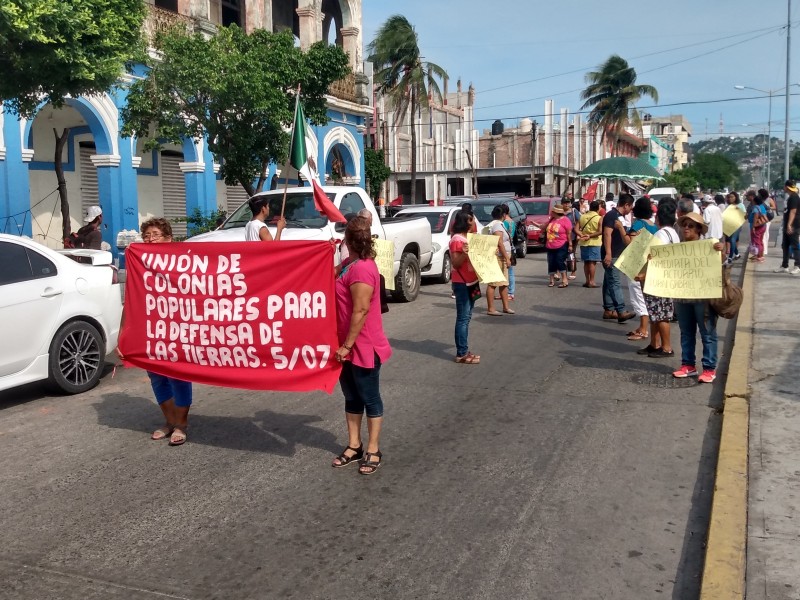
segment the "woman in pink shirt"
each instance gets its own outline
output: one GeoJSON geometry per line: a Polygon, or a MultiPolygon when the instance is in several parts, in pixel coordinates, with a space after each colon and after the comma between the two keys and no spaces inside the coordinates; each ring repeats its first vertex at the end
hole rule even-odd
{"type": "Polygon", "coordinates": [[[374,260],[376,254],[368,220],[362,217],[355,217],[347,225],[344,240],[350,255],[337,276],[336,293],[338,336],[341,344],[334,357],[342,364],[340,383],[345,399],[345,409],[348,434],[348,445],[332,463],[333,467],[343,467],[355,461],[361,462],[359,472],[364,475],[373,474],[381,464],[382,454],[378,447],[383,415],[383,406],[379,386],[380,367],[391,357],[391,349],[382,326],[379,271],[374,260]],[[367,416],[368,441],[366,453],[361,440],[361,424],[365,411],[367,416]]]}
{"type": "Polygon", "coordinates": [[[565,215],[563,208],[559,206],[554,206],[551,211],[550,219],[546,227],[546,243],[549,281],[548,287],[554,287],[556,273],[560,273],[561,282],[557,287],[562,288],[568,287],[566,272],[567,270],[566,263],[568,255],[572,250],[571,232],[572,228],[572,223],[565,215]]]}
{"type": "Polygon", "coordinates": [[[462,209],[455,214],[453,221],[452,234],[449,244],[450,254],[453,268],[451,273],[453,290],[456,300],[456,312],[455,335],[456,355],[455,362],[463,364],[480,364],[480,356],[469,352],[468,337],[469,324],[472,314],[475,300],[470,293],[470,287],[478,283],[478,277],[469,259],[467,237],[472,220],[471,215],[462,209]]]}

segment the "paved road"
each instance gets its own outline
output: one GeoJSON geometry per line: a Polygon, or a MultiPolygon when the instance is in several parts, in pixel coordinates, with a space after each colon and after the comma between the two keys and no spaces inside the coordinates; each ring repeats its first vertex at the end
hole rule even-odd
{"type": "Polygon", "coordinates": [[[479,366],[452,363],[454,310],[447,286],[426,285],[413,305],[393,305],[384,322],[396,353],[381,375],[387,412],[383,444],[385,464],[374,477],[359,476],[354,467],[336,471],[327,465],[346,440],[341,393],[291,395],[198,387],[188,444],[175,449],[147,437],[160,420],[144,372],[118,369],[91,392],[77,397],[50,397],[38,385],[0,394],[0,599],[309,598],[595,599],[694,598],[698,592],[717,443],[722,380],[712,387],[671,380],[677,361],[660,362],[637,356],[622,334],[630,328],[600,320],[599,292],[575,285],[565,290],[546,288],[544,255],[537,254],[519,262],[516,316],[488,317],[478,310],[471,331],[472,349],[484,358],[479,366]]]}

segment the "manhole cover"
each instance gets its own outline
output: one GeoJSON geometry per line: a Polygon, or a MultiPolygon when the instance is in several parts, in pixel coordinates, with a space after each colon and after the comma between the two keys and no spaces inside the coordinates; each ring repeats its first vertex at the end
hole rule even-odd
{"type": "Polygon", "coordinates": [[[633,379],[634,383],[651,387],[667,389],[684,388],[693,387],[697,385],[697,378],[687,378],[679,379],[674,377],[670,374],[658,373],[646,373],[636,375],[633,379]]]}

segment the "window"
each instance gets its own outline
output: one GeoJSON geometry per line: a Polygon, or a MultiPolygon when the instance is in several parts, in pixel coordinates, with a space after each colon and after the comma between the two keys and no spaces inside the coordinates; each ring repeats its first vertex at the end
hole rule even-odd
{"type": "Polygon", "coordinates": [[[57,269],[54,263],[44,256],[35,251],[30,249],[26,249],[31,268],[33,278],[35,279],[51,277],[57,275],[57,269]]]}
{"type": "Polygon", "coordinates": [[[8,242],[0,242],[0,264],[4,265],[0,273],[0,285],[5,285],[34,279],[31,267],[25,247],[21,245],[8,242]]]}
{"type": "Polygon", "coordinates": [[[222,0],[221,5],[221,11],[222,25],[226,27],[234,24],[241,27],[243,25],[241,17],[241,10],[239,0],[222,0]]]}
{"type": "Polygon", "coordinates": [[[178,13],[178,0],[155,0],[154,2],[155,6],[161,8],[174,12],[178,13]]]}
{"type": "Polygon", "coordinates": [[[348,219],[357,214],[361,210],[365,208],[364,202],[358,193],[352,192],[345,194],[341,202],[340,212],[348,219]]]}

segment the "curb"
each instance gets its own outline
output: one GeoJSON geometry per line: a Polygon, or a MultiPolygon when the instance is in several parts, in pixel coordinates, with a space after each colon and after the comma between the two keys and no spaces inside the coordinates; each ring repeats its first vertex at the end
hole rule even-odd
{"type": "Polygon", "coordinates": [[[751,268],[745,268],[743,288],[743,301],[737,320],[727,382],[724,391],[725,398],[722,427],[700,597],[701,600],[732,600],[743,599],[745,595],[748,472],[749,424],[748,370],[752,351],[752,325],[754,292],[751,268]]]}

